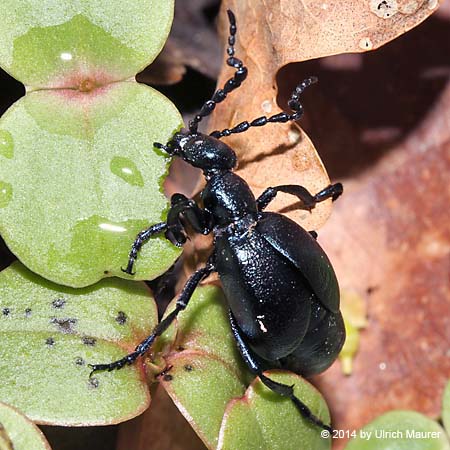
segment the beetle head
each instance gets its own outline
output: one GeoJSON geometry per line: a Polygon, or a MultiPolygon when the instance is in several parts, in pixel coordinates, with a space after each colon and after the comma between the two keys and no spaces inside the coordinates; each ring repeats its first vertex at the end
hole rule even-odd
{"type": "Polygon", "coordinates": [[[180,157],[192,166],[202,169],[205,175],[225,171],[230,171],[236,166],[237,160],[236,154],[230,147],[214,137],[199,133],[192,134],[176,133],[168,144],[166,148],[169,153],[180,157]]]}

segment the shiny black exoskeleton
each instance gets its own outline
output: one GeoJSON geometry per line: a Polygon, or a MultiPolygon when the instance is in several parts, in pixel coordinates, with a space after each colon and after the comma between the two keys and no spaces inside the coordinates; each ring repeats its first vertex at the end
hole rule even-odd
{"type": "Polygon", "coordinates": [[[263,211],[279,191],[299,197],[304,208],[310,210],[318,203],[329,198],[335,200],[342,192],[342,184],[332,184],[313,196],[303,186],[285,185],[267,188],[257,200],[245,181],[232,171],[237,163],[235,152],[219,139],[230,134],[243,132],[253,126],[262,126],[269,123],[297,120],[302,114],[299,96],[305,88],[317,80],[312,77],[305,80],[293,91],[289,104],[294,113],[282,113],[269,117],[260,117],[250,122],[242,122],[233,128],[214,132],[208,136],[197,131],[198,123],[246,79],[247,70],[234,54],[236,26],[233,14],[229,10],[230,32],[227,63],[237,69],[234,75],[203,107],[198,115],[189,123],[189,131],[178,133],[165,145],[155,143],[156,147],[165,150],[168,154],[180,157],[193,166],[202,169],[207,182],[201,196],[203,208],[181,194],[173,194],[167,221],[156,224],[139,234],[132,247],[126,272],[131,273],[140,248],[152,235],[164,232],[166,237],[180,247],[186,242],[184,223],[188,222],[197,233],[214,234],[214,247],[206,265],[198,270],[189,278],[178,299],[176,307],[132,353],[113,363],[92,365],[93,371],[118,369],[132,363],[149,349],[156,337],[164,332],[180,311],[185,309],[197,285],[212,272],[218,272],[228,304],[231,328],[242,356],[250,369],[272,390],[291,399],[305,418],[326,429],[332,429],[318,418],[294,395],[292,387],[275,382],[263,374],[266,369],[283,368],[307,376],[324,371],[336,359],[345,339],[344,325],[339,309],[339,289],[334,271],[326,255],[316,241],[316,232],[307,232],[296,223],[282,215],[263,211]]]}

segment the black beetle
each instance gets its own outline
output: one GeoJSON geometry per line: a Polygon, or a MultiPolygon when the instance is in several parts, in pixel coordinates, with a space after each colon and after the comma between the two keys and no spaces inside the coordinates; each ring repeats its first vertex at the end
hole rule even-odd
{"type": "Polygon", "coordinates": [[[267,188],[257,200],[245,181],[232,171],[238,161],[234,151],[218,139],[234,133],[241,133],[252,127],[277,122],[296,121],[302,114],[302,107],[298,99],[303,90],[317,80],[312,76],[296,86],[289,102],[292,114],[283,112],[270,117],[260,117],[250,122],[245,121],[232,128],[205,135],[197,131],[199,122],[245,80],[248,71],[241,61],[234,56],[236,25],[233,13],[228,11],[230,29],[227,65],[236,68],[234,76],[208,100],[191,122],[187,131],[178,133],[165,145],[154,143],[155,147],[182,158],[191,165],[202,169],[207,182],[201,194],[203,208],[181,194],[173,194],[167,221],[153,225],[139,234],[133,244],[125,272],[131,274],[140,247],[153,235],[164,232],[166,237],[179,247],[187,241],[183,223],[189,223],[195,232],[214,235],[214,249],[205,266],[196,271],[187,281],[172,312],[156,326],[151,335],[138,345],[134,352],[113,363],[91,365],[93,371],[121,369],[125,364],[131,364],[148,350],[156,338],[164,332],[180,312],[185,309],[195,289],[201,281],[214,271],[218,272],[228,304],[231,328],[241,354],[250,369],[268,387],[279,394],[290,398],[305,418],[328,431],[333,430],[318,418],[294,395],[292,386],[280,384],[262,374],[266,369],[281,368],[306,376],[321,372],[330,366],[337,356],[345,340],[345,329],[339,309],[339,289],[335,274],[327,256],[316,241],[317,233],[306,231],[294,222],[280,214],[263,211],[279,191],[299,197],[305,209],[310,210],[318,203],[331,197],[334,201],[342,192],[341,183],[330,185],[313,196],[306,188],[296,185],[284,185],[267,188]]]}

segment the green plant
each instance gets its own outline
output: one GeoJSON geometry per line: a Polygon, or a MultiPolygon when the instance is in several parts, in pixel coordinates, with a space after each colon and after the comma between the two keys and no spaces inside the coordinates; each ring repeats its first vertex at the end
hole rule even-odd
{"type": "MultiPolygon", "coordinates": [[[[167,173],[169,160],[151,148],[154,141],[166,141],[182,124],[180,115],[170,101],[153,89],[135,82],[131,77],[153,60],[162,47],[169,31],[173,12],[173,1],[166,1],[161,4],[153,0],[142,0],[123,7],[121,2],[90,1],[77,6],[72,2],[35,2],[19,1],[3,5],[5,25],[0,32],[0,65],[25,85],[28,92],[4,114],[0,123],[0,145],[2,158],[0,168],[0,231],[9,248],[31,270],[57,283],[74,287],[87,286],[106,276],[126,276],[120,269],[127,257],[130,243],[148,221],[160,221],[168,205],[160,187],[167,173]]],[[[136,279],[151,279],[165,272],[179,254],[179,250],[162,238],[153,240],[143,252],[136,279]]]]}
{"type": "MultiPolygon", "coordinates": [[[[152,60],[161,47],[169,28],[172,2],[141,1],[129,3],[96,0],[83,4],[46,1],[3,3],[4,23],[0,32],[0,64],[28,86],[27,96],[12,107],[0,121],[0,229],[8,244],[26,266],[58,285],[39,277],[17,263],[2,273],[0,284],[1,310],[9,312],[0,317],[1,356],[0,375],[6,381],[0,388],[0,399],[16,404],[38,422],[70,425],[112,423],[132,417],[148,406],[148,382],[160,381],[210,448],[237,448],[330,448],[330,440],[319,438],[317,430],[308,427],[291,407],[265,391],[258,381],[252,381],[242,364],[228,330],[220,290],[210,287],[200,288],[187,311],[159,342],[146,361],[146,374],[141,363],[116,373],[98,375],[89,382],[87,362],[106,362],[131,350],[157,321],[155,305],[143,285],[122,280],[97,280],[114,275],[124,277],[119,268],[125,264],[130,242],[141,228],[164,217],[167,202],[160,189],[167,170],[168,159],[150,149],[152,141],[163,141],[182,125],[178,112],[159,94],[136,84],[129,78],[152,60]],[[164,375],[158,375],[170,365],[174,367],[164,375]],[[57,308],[62,298],[66,309],[57,308]]],[[[264,46],[281,54],[280,59],[248,47],[248,60],[256,55],[268,63],[254,69],[248,96],[232,97],[229,109],[213,120],[228,123],[236,111],[248,117],[262,105],[275,108],[273,82],[280,66],[289,62],[345,51],[361,51],[361,44],[380,45],[422,19],[436,7],[431,4],[420,9],[416,18],[400,11],[391,23],[383,16],[385,28],[356,22],[361,33],[374,30],[371,40],[340,31],[340,24],[351,25],[348,2],[334,13],[335,25],[327,23],[330,33],[314,33],[306,44],[285,46],[277,40],[283,33],[272,33],[275,43],[264,46]],[[310,49],[311,53],[292,56],[295,52],[310,49]]],[[[323,185],[325,173],[308,137],[300,132],[279,128],[272,134],[235,145],[246,159],[242,169],[246,178],[266,173],[291,176],[307,175],[307,183],[323,185]],[[293,155],[270,154],[275,142],[295,149],[293,155]],[[293,160],[296,171],[284,161],[293,160]],[[260,155],[270,153],[265,164],[260,155]]],[[[137,278],[152,278],[165,271],[180,253],[163,239],[155,239],[143,249],[139,262],[137,278]]],[[[324,419],[329,417],[323,398],[309,384],[295,375],[275,374],[295,384],[299,394],[324,419]]],[[[253,33],[254,14],[244,14],[249,5],[234,2],[240,21],[250,21],[243,29],[253,33]]],[[[292,14],[300,12],[309,20],[304,2],[291,2],[292,14]]],[[[263,19],[256,31],[264,34],[267,27],[263,19]]],[[[286,14],[278,14],[284,30],[286,14]]],[[[310,26],[322,26],[326,21],[318,20],[310,26]]],[[[263,40],[247,39],[252,45],[263,40]]]]}
{"type": "MultiPolygon", "coordinates": [[[[248,430],[258,426],[268,431],[263,440],[283,443],[287,434],[295,435],[292,445],[311,440],[328,449],[330,440],[321,439],[316,429],[302,420],[290,404],[282,404],[255,381],[246,392],[250,380],[232,341],[219,288],[207,287],[198,290],[187,313],[160,340],[143,370],[142,362],[117,372],[89,375],[88,362],[112,361],[133,348],[157,322],[156,306],[145,286],[110,276],[128,277],[119,269],[127,259],[130,244],[140,229],[163,218],[168,204],[161,187],[168,170],[168,158],[151,148],[154,141],[165,142],[181,125],[180,116],[171,103],[159,93],[128,78],[153,60],[167,36],[173,8],[171,0],[162,5],[150,0],[131,5],[98,0],[79,6],[49,2],[4,4],[8,24],[0,33],[4,45],[0,52],[0,62],[7,71],[25,84],[28,92],[5,113],[0,122],[0,228],[3,238],[19,260],[0,274],[0,296],[2,349],[0,399],[20,408],[37,423],[72,425],[115,424],[142,412],[149,404],[148,382],[159,381],[189,415],[192,425],[212,449],[221,441],[221,448],[232,448],[236,439],[244,443],[249,440],[248,430]],[[278,425],[267,422],[274,412],[281,412],[278,425]],[[250,403],[229,401],[245,394],[250,403]],[[158,376],[167,366],[172,366],[170,376],[158,376]],[[237,422],[242,422],[240,433],[233,424],[237,422]],[[115,16],[120,6],[120,22],[115,16]]],[[[151,279],[165,271],[180,252],[163,238],[153,240],[141,251],[135,279],[151,279]]],[[[330,421],[326,406],[319,393],[296,375],[274,375],[295,383],[299,393],[324,420],[330,421]]]]}

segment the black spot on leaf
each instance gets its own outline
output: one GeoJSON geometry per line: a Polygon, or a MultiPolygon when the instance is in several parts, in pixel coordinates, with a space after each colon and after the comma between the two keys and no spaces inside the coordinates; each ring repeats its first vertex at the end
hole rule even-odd
{"type": "Polygon", "coordinates": [[[63,298],[58,298],[52,301],[52,306],[57,309],[61,309],[65,306],[66,302],[63,298]]]}
{"type": "Polygon", "coordinates": [[[50,323],[56,325],[59,331],[63,333],[68,334],[74,333],[74,325],[77,323],[77,319],[73,318],[59,318],[53,317],[50,321],[50,323]]]}
{"type": "Polygon", "coordinates": [[[96,344],[96,339],[92,337],[88,337],[86,336],[82,338],[83,345],[84,344],[90,346],[95,346],[96,344]]]}
{"type": "Polygon", "coordinates": [[[123,311],[119,311],[117,315],[115,320],[119,325],[123,325],[125,324],[127,320],[127,316],[126,315],[123,311]]]}
{"type": "Polygon", "coordinates": [[[85,364],[85,360],[81,357],[76,357],[75,360],[75,364],[78,366],[84,366],[85,364]]]}
{"type": "Polygon", "coordinates": [[[99,382],[98,378],[94,377],[90,377],[88,381],[88,388],[93,389],[98,388],[99,384],[99,382]]]}

